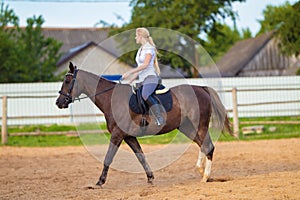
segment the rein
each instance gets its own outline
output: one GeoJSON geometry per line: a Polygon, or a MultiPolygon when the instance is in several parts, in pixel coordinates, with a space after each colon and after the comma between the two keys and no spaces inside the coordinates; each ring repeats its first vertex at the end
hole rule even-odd
{"type": "MultiPolygon", "coordinates": [[[[94,97],[96,96],[104,93],[115,88],[116,85],[114,85],[111,87],[97,93],[93,95],[83,97],[79,98],[79,97],[73,99],[71,95],[71,93],[74,87],[76,79],[77,74],[79,70],[80,69],[75,69],[74,72],[74,74],[69,72],[64,76],[68,76],[68,75],[73,77],[72,80],[70,87],[69,85],[68,93],[64,93],[63,91],[59,91],[59,95],[60,94],[66,97],[65,100],[66,101],[69,103],[72,103],[77,100],[79,101],[83,99],[94,97]]],[[[121,84],[121,81],[119,81],[119,84],[121,84]]]]}
{"type": "Polygon", "coordinates": [[[113,89],[116,85],[113,86],[109,88],[99,92],[93,95],[83,97],[79,98],[80,97],[74,98],[75,99],[71,102],[74,102],[76,100],[80,101],[80,100],[88,98],[94,97],[98,95],[102,94],[108,91],[113,89]]]}

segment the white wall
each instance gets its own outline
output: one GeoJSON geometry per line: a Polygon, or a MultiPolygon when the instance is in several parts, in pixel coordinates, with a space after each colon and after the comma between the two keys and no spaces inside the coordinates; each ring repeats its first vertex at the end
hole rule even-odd
{"type": "MultiPolygon", "coordinates": [[[[23,119],[8,119],[8,125],[37,124],[54,124],[52,123],[62,124],[78,122],[94,122],[103,121],[103,117],[96,116],[102,113],[94,106],[90,100],[86,99],[79,102],[75,102],[69,109],[58,109],[54,104],[62,83],[37,83],[15,84],[0,84],[0,97],[4,96],[8,96],[8,117],[27,116],[43,116],[70,115],[66,118],[51,118],[23,119]],[[91,114],[91,117],[75,117],[71,114],[91,114]],[[34,98],[12,98],[17,96],[34,96],[34,98]],[[36,96],[49,96],[46,98],[36,98],[36,96]]],[[[219,93],[224,104],[227,109],[232,109],[232,93],[223,91],[230,90],[234,87],[238,89],[238,104],[285,101],[291,100],[300,101],[300,76],[288,76],[284,77],[231,78],[190,79],[164,79],[163,82],[168,88],[180,84],[186,84],[205,85],[215,88],[219,93]],[[298,90],[264,91],[256,91],[261,88],[265,89],[284,88],[298,88],[298,90]],[[254,91],[246,92],[239,91],[245,89],[254,89],[254,91]]],[[[247,107],[243,106],[238,108],[240,117],[273,116],[300,116],[300,102],[297,103],[264,105],[247,107]]],[[[2,99],[0,99],[0,112],[2,118],[2,99]]]]}

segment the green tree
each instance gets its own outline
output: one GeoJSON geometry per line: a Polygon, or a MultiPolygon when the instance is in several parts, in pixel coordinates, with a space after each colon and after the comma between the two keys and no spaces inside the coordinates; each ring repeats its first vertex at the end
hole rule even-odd
{"type": "Polygon", "coordinates": [[[232,46],[238,41],[241,40],[251,38],[252,36],[250,29],[243,29],[241,34],[236,28],[232,28],[225,24],[215,24],[215,26],[207,35],[207,39],[204,46],[209,53],[212,57],[214,61],[218,61],[229,49],[232,46]]]}
{"type": "MultiPolygon", "coordinates": [[[[203,45],[204,41],[200,37],[200,33],[208,33],[212,31],[216,23],[228,17],[235,21],[236,14],[232,9],[232,2],[242,2],[245,0],[229,0],[217,1],[203,0],[199,1],[181,0],[132,0],[130,5],[133,7],[131,20],[130,23],[124,25],[118,32],[131,29],[142,26],[145,27],[158,27],[165,28],[177,31],[189,37],[194,41],[183,41],[184,45],[179,43],[177,44],[173,44],[173,46],[179,49],[185,48],[185,45],[196,49],[194,42],[195,41],[203,45]],[[191,42],[191,45],[186,45],[187,42],[191,42]]],[[[178,56],[171,53],[162,51],[161,54],[160,59],[164,62],[172,63],[172,67],[181,68],[188,72],[190,75],[197,76],[197,71],[191,72],[191,66],[186,61],[178,56]]],[[[134,60],[134,52],[129,55],[123,60],[134,60]]],[[[163,35],[153,34],[157,36],[154,40],[163,39],[163,35]]],[[[170,47],[158,47],[166,50],[170,47]]],[[[170,45],[170,43],[165,43],[166,45],[170,45]]],[[[193,48],[192,50],[186,52],[193,52],[193,48]]],[[[116,34],[115,30],[112,34],[116,34]]],[[[197,63],[196,58],[195,59],[195,63],[197,63]]],[[[181,41],[180,39],[176,41],[181,41]]]]}
{"type": "Polygon", "coordinates": [[[55,80],[53,73],[56,69],[56,64],[61,55],[57,53],[62,45],[57,41],[52,38],[45,38],[42,32],[42,24],[45,22],[41,16],[38,17],[34,16],[31,18],[27,19],[27,24],[26,28],[21,30],[21,33],[19,39],[19,47],[21,52],[26,52],[26,54],[22,54],[20,57],[23,62],[21,64],[23,71],[23,81],[30,82],[46,81],[50,81],[55,80]],[[30,74],[30,76],[27,75],[30,74]]]}
{"type": "Polygon", "coordinates": [[[42,32],[42,24],[45,22],[41,16],[37,17],[28,18],[26,28],[20,28],[18,24],[18,19],[13,10],[10,9],[2,3],[1,6],[0,21],[1,25],[0,30],[0,82],[4,83],[11,82],[26,82],[49,81],[57,80],[56,79],[53,74],[56,68],[56,63],[60,57],[59,50],[62,44],[51,38],[45,38],[42,32]]]}
{"type": "Polygon", "coordinates": [[[0,81],[3,82],[9,82],[11,76],[12,77],[17,71],[17,65],[15,69],[10,66],[14,66],[18,59],[17,56],[17,48],[16,48],[14,39],[16,35],[16,30],[7,28],[9,26],[15,26],[17,25],[19,20],[17,16],[15,15],[14,11],[10,9],[2,3],[1,5],[0,16],[0,69],[1,73],[0,74],[0,81]]]}
{"type": "Polygon", "coordinates": [[[293,55],[298,56],[300,53],[300,26],[299,22],[300,16],[300,2],[298,2],[292,6],[288,2],[283,5],[279,6],[267,6],[263,12],[264,16],[264,19],[259,21],[261,25],[261,28],[258,34],[270,31],[276,30],[275,34],[279,41],[279,46],[283,54],[290,56],[293,55]]]}

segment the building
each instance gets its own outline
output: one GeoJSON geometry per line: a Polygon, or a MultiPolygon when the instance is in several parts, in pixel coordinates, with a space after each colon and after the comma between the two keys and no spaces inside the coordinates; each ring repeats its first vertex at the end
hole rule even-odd
{"type": "MultiPolygon", "coordinates": [[[[118,46],[117,41],[115,41],[113,37],[109,37],[108,33],[108,29],[102,28],[43,28],[43,32],[46,37],[51,37],[63,43],[63,45],[60,50],[62,56],[57,65],[56,75],[66,72],[70,61],[74,64],[80,68],[93,73],[104,75],[110,75],[123,74],[134,67],[120,61],[119,58],[122,54],[118,46]]],[[[184,77],[180,71],[172,69],[170,66],[161,65],[161,77],[166,78],[180,78],[184,77]]]]}
{"type": "Polygon", "coordinates": [[[46,37],[51,37],[63,43],[60,52],[62,56],[58,62],[57,65],[56,75],[65,72],[68,68],[69,62],[71,61],[77,66],[82,69],[98,74],[106,74],[111,75],[116,74],[120,74],[124,73],[133,67],[123,62],[120,62],[118,58],[119,57],[116,52],[113,48],[106,48],[100,45],[108,38],[108,30],[101,28],[102,29],[96,28],[43,28],[43,32],[46,37]]]}
{"type": "Polygon", "coordinates": [[[205,77],[213,77],[217,75],[224,77],[246,77],[269,76],[282,76],[295,75],[297,70],[300,66],[300,58],[293,56],[288,57],[281,54],[278,45],[278,40],[275,36],[275,31],[262,34],[256,37],[237,42],[217,63],[218,71],[214,72],[208,68],[203,68],[202,72],[203,72],[205,77]]]}

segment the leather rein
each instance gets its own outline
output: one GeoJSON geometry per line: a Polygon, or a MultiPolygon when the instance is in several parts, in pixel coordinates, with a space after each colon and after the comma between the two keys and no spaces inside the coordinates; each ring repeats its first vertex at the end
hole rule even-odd
{"type": "Polygon", "coordinates": [[[93,95],[83,97],[79,98],[79,97],[73,99],[73,97],[71,95],[72,92],[74,87],[78,71],[79,71],[79,69],[75,69],[73,74],[69,72],[64,76],[71,76],[73,77],[67,93],[66,93],[61,90],[58,93],[64,96],[65,97],[65,101],[69,103],[72,103],[77,100],[79,101],[83,99],[94,97],[98,95],[102,94],[108,91],[113,89],[116,85],[114,85],[111,87],[97,93],[93,95]]]}

